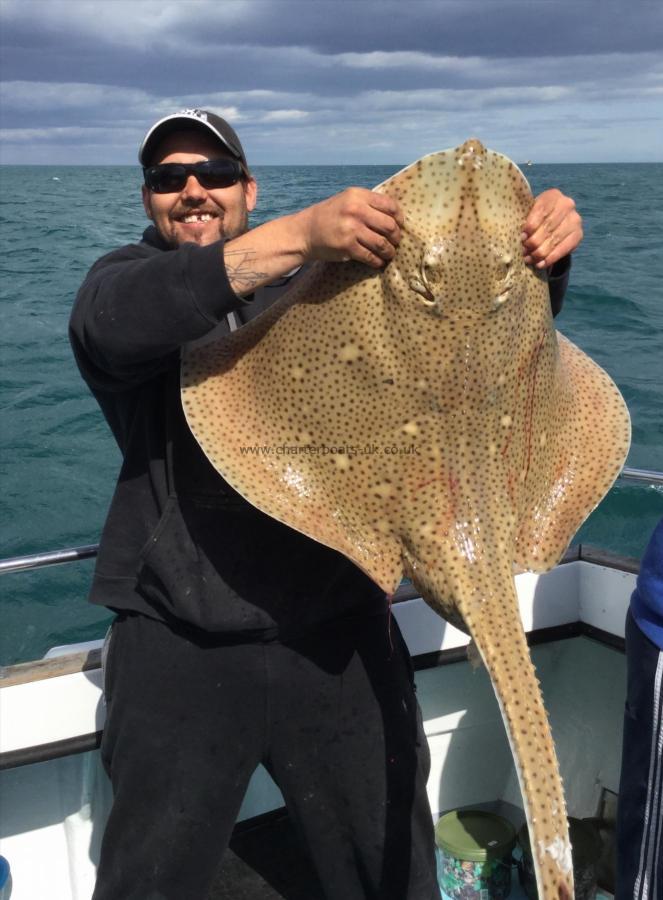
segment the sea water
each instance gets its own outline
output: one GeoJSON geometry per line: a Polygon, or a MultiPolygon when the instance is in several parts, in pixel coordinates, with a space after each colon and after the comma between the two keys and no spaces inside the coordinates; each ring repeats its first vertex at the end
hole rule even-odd
{"type": "MultiPolygon", "coordinates": [[[[74,296],[89,267],[100,255],[139,238],[146,223],[140,199],[140,171],[131,167],[1,167],[0,172],[0,321],[2,423],[0,437],[2,533],[1,558],[97,543],[120,464],[119,454],[103,417],[76,370],[67,338],[68,317],[74,296]]],[[[584,219],[585,239],[574,255],[571,283],[557,326],[610,373],[622,391],[631,412],[634,436],[627,465],[663,470],[663,264],[661,246],[663,227],[663,164],[537,165],[524,169],[535,193],[555,185],[575,199],[584,219]]],[[[102,637],[111,614],[85,602],[93,564],[89,561],[1,577],[0,664],[41,657],[50,646],[102,637]]],[[[372,187],[402,167],[396,166],[259,167],[255,172],[261,190],[252,225],[304,207],[353,184],[372,187]]],[[[618,482],[575,539],[628,556],[639,556],[654,525],[663,514],[663,488],[618,482]]]]}

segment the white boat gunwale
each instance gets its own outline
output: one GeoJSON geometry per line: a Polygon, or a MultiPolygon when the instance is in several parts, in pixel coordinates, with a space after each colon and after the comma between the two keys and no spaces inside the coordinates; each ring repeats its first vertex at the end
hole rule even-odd
{"type": "MultiPolygon", "coordinates": [[[[99,692],[101,677],[101,640],[97,646],[81,651],[0,668],[0,692],[22,685],[29,685],[50,679],[86,673],[99,692]]],[[[0,752],[0,771],[95,750],[100,746],[103,729],[99,728],[89,732],[0,752]]],[[[579,608],[577,619],[527,630],[527,641],[532,646],[584,636],[624,653],[624,637],[580,618],[581,613],[579,608]]],[[[607,569],[615,569],[626,574],[637,574],[640,561],[585,545],[574,545],[569,549],[558,567],[581,562],[607,569]]],[[[412,652],[412,661],[415,672],[468,661],[467,641],[457,645],[425,652],[412,652]]],[[[406,604],[424,606],[415,587],[404,583],[394,596],[395,616],[406,609],[406,604]]],[[[414,613],[420,617],[423,613],[417,608],[414,613]]]]}

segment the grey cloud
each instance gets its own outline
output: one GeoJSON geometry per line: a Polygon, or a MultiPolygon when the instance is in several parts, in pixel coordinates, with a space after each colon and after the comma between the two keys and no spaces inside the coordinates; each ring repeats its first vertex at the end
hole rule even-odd
{"type": "Polygon", "coordinates": [[[194,0],[184,3],[118,0],[113,3],[5,0],[2,37],[5,86],[0,102],[5,158],[38,160],[71,141],[74,162],[102,155],[106,161],[133,162],[136,144],[150,121],[174,109],[195,105],[216,108],[235,123],[259,160],[311,159],[334,151],[340,159],[356,158],[364,147],[368,158],[394,159],[403,148],[403,133],[415,154],[460,131],[507,133],[509,126],[527,130],[542,117],[550,129],[579,110],[580,120],[591,121],[596,109],[611,110],[615,118],[635,110],[646,123],[663,87],[663,63],[653,48],[661,45],[661,4],[585,0],[581,3],[468,0],[461,2],[305,2],[246,0],[223,3],[194,0]]]}
{"type": "MultiPolygon", "coordinates": [[[[616,78],[645,82],[661,72],[659,57],[654,54],[631,55],[623,53],[568,57],[468,58],[453,59],[416,52],[374,55],[342,54],[330,56],[299,47],[262,49],[255,46],[224,46],[196,53],[196,65],[192,67],[169,58],[158,63],[149,78],[150,58],[140,54],[140,67],[146,72],[130,79],[125,65],[122,77],[110,71],[94,71],[86,78],[80,66],[53,65],[48,73],[51,82],[71,82],[76,81],[142,89],[162,96],[195,95],[205,86],[217,85],[227,92],[244,92],[248,88],[269,85],[273,90],[287,92],[304,87],[320,96],[352,95],[364,90],[378,90],[397,85],[400,90],[444,88],[515,86],[544,86],[579,83],[589,79],[616,78]]],[[[28,65],[23,59],[15,77],[18,81],[39,80],[39,65],[28,65]]]]}
{"type": "Polygon", "coordinates": [[[5,3],[5,17],[10,25],[23,26],[34,19],[34,7],[42,7],[41,21],[49,33],[65,41],[67,34],[83,33],[110,43],[139,46],[143,51],[163,43],[201,46],[230,42],[266,46],[301,46],[332,54],[340,51],[397,50],[424,50],[438,54],[497,56],[530,56],[534,47],[538,56],[622,51],[635,52],[660,49],[663,32],[663,10],[656,0],[625,3],[614,0],[459,0],[421,0],[405,4],[398,0],[355,2],[351,0],[237,0],[231,3],[219,3],[214,0],[190,0],[186,3],[118,0],[110,4],[53,0],[25,3],[15,0],[5,3]]]}

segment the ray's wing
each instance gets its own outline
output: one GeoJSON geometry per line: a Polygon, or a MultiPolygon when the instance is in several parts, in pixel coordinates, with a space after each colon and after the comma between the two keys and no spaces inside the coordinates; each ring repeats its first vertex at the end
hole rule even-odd
{"type": "Polygon", "coordinates": [[[631,436],[630,417],[622,396],[606,372],[563,335],[557,334],[559,360],[554,372],[554,420],[533,423],[535,454],[532,477],[527,484],[515,547],[514,562],[519,570],[546,571],[559,561],[573,536],[615,481],[627,456],[631,436]],[[542,453],[542,439],[553,452],[547,456],[542,453]]]}
{"type": "Polygon", "coordinates": [[[184,355],[182,367],[183,405],[190,427],[211,462],[242,496],[271,516],[348,556],[388,592],[394,592],[401,579],[400,547],[392,536],[376,527],[367,511],[387,488],[374,489],[379,482],[371,473],[371,460],[378,457],[386,441],[391,444],[388,374],[395,367],[382,331],[380,280],[358,265],[319,263],[278,304],[224,341],[195,348],[184,355]],[[379,408],[386,410],[382,421],[375,414],[379,408]]]}

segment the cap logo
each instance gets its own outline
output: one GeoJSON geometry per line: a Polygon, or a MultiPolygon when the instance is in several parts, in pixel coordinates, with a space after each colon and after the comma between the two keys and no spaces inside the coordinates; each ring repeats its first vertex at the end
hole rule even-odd
{"type": "Polygon", "coordinates": [[[205,111],[195,108],[190,109],[186,109],[182,110],[181,114],[195,117],[203,121],[207,122],[208,118],[207,114],[205,111]]]}

